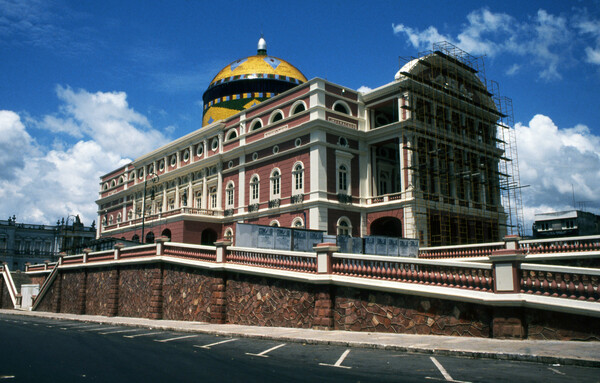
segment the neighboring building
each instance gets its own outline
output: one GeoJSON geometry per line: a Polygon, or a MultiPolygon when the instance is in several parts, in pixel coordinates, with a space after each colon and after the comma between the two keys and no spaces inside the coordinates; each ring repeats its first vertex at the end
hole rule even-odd
{"type": "Polygon", "coordinates": [[[534,223],[532,229],[534,238],[546,238],[596,235],[600,235],[600,216],[591,213],[578,210],[536,214],[534,223]]]}
{"type": "Polygon", "coordinates": [[[100,187],[98,236],[148,242],[159,236],[169,236],[173,241],[210,244],[221,237],[232,238],[236,222],[307,228],[354,236],[381,235],[419,239],[423,246],[496,241],[516,227],[511,219],[515,203],[503,207],[517,179],[512,172],[517,161],[511,161],[509,118],[501,103],[507,101],[487,89],[485,79],[477,69],[480,61],[452,46],[440,45],[430,53],[408,61],[395,76],[395,81],[363,94],[319,78],[306,81],[301,72],[284,60],[266,55],[266,43],[260,38],[258,55],[236,61],[224,68],[211,83],[204,95],[204,126],[101,177],[100,187]]]}
{"type": "Polygon", "coordinates": [[[86,241],[94,239],[96,230],[94,224],[88,228],[82,224],[78,216],[69,216],[66,220],[58,221],[56,226],[20,223],[16,222],[16,217],[13,216],[7,220],[0,220],[0,261],[6,262],[11,270],[24,270],[25,263],[42,263],[47,260],[56,261],[60,252],[71,254],[86,241]],[[67,221],[72,217],[71,224],[67,221]]]}

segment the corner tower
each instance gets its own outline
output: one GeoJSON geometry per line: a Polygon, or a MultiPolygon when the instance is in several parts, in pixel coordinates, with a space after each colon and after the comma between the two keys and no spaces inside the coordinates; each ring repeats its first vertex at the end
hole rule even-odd
{"type": "Polygon", "coordinates": [[[202,127],[216,121],[229,117],[243,110],[251,107],[267,99],[292,88],[297,85],[307,81],[306,77],[295,67],[285,60],[267,55],[267,47],[266,42],[262,36],[258,43],[256,55],[234,61],[221,70],[213,79],[203,95],[203,102],[204,106],[202,127]]]}

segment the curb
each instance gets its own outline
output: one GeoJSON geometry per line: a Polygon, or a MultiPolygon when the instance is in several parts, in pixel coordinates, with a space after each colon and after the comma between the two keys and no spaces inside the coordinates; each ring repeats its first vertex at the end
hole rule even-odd
{"type": "MultiPolygon", "coordinates": [[[[315,345],[327,345],[358,348],[366,348],[397,351],[406,353],[473,358],[478,358],[519,361],[546,364],[573,365],[587,367],[600,367],[600,360],[571,357],[562,357],[546,355],[537,355],[533,353],[473,351],[443,348],[403,346],[373,342],[330,340],[299,336],[295,337],[286,335],[258,334],[232,330],[223,330],[182,327],[169,324],[159,324],[133,323],[126,320],[119,320],[117,316],[112,319],[102,319],[94,316],[76,315],[70,314],[62,315],[54,313],[39,313],[23,310],[9,310],[1,309],[0,314],[27,316],[59,320],[70,320],[82,322],[166,330],[182,332],[207,334],[211,335],[239,337],[252,339],[277,340],[293,343],[301,343],[315,345]]],[[[203,325],[211,325],[201,322],[188,322],[203,325]]],[[[131,320],[140,319],[147,320],[144,318],[131,318],[131,320]]]]}

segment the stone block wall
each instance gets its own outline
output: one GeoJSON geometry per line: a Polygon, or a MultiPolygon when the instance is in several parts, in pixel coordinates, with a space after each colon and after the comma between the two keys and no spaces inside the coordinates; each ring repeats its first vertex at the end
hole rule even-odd
{"type": "Polygon", "coordinates": [[[4,280],[4,278],[0,273],[0,308],[5,309],[10,309],[14,308],[12,301],[10,297],[10,294],[4,280]]]}
{"type": "Polygon", "coordinates": [[[109,306],[109,293],[111,281],[110,268],[94,268],[88,270],[87,273],[85,309],[85,314],[94,315],[101,315],[106,316],[110,315],[109,306]]]}
{"type": "Polygon", "coordinates": [[[490,325],[492,314],[490,307],[474,304],[415,296],[362,290],[346,287],[337,288],[334,310],[334,328],[341,330],[377,332],[408,333],[413,334],[464,336],[488,337],[492,336],[490,325]]]}
{"type": "Polygon", "coordinates": [[[210,322],[211,316],[211,297],[213,286],[220,282],[221,278],[215,273],[205,270],[196,269],[167,264],[164,266],[162,284],[163,319],[178,320],[210,322]]]}
{"type": "Polygon", "coordinates": [[[118,299],[118,310],[116,315],[130,317],[150,318],[151,297],[152,281],[158,264],[151,265],[136,265],[126,266],[119,268],[118,299]]]}
{"type": "Polygon", "coordinates": [[[238,274],[229,274],[226,285],[227,321],[231,323],[250,325],[303,328],[311,328],[314,322],[316,286],[308,284],[277,279],[238,274]]]}

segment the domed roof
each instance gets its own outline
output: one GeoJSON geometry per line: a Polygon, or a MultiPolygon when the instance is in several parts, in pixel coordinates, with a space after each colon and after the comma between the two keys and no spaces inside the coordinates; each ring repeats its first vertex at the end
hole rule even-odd
{"type": "Polygon", "coordinates": [[[282,59],[266,55],[255,55],[240,59],[229,64],[224,68],[214,77],[209,86],[210,87],[218,83],[242,79],[265,78],[265,75],[272,75],[277,76],[274,78],[285,80],[285,76],[290,79],[286,81],[301,83],[307,81],[306,77],[296,68],[288,62],[282,59]]]}
{"type": "Polygon", "coordinates": [[[214,77],[203,96],[204,107],[203,126],[220,119],[226,118],[278,94],[286,91],[297,85],[307,81],[306,77],[293,65],[282,59],[267,55],[267,44],[262,36],[257,45],[257,54],[237,60],[227,65],[214,77]]]}

